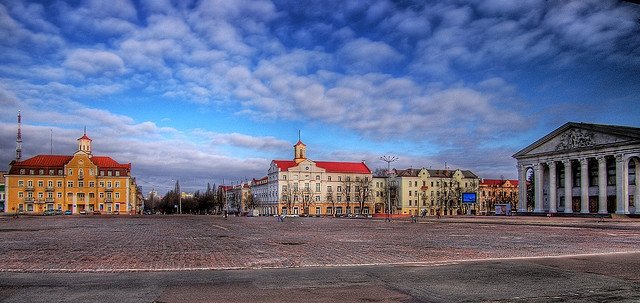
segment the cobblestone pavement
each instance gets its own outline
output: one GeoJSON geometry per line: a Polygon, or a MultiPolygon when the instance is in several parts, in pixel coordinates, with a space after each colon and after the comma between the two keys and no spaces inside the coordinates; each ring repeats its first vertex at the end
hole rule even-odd
{"type": "Polygon", "coordinates": [[[462,217],[434,219],[422,219],[417,223],[399,220],[388,222],[372,219],[288,218],[282,223],[271,217],[246,218],[242,217],[185,216],[73,216],[0,218],[0,272],[77,272],[164,271],[210,269],[238,269],[399,264],[436,265],[483,259],[556,256],[629,252],[640,252],[640,219],[611,219],[601,222],[596,218],[494,217],[462,217]]]}

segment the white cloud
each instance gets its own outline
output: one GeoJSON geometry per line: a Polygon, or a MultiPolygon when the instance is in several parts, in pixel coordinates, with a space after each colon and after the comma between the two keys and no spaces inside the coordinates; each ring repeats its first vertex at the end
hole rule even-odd
{"type": "Polygon", "coordinates": [[[117,55],[108,51],[84,49],[77,49],[70,52],[65,60],[64,65],[67,68],[78,72],[85,76],[93,76],[106,74],[107,75],[116,75],[124,73],[125,71],[124,61],[117,55]]]}
{"type": "Polygon", "coordinates": [[[377,41],[373,41],[363,38],[359,38],[345,44],[338,52],[338,58],[341,62],[357,72],[366,72],[375,71],[385,67],[387,67],[402,60],[403,56],[391,46],[383,42],[377,41]]]}

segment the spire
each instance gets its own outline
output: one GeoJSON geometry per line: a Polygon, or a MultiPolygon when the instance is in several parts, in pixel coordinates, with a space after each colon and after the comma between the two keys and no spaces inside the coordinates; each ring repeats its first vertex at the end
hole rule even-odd
{"type": "Polygon", "coordinates": [[[17,118],[18,120],[18,126],[16,144],[16,161],[20,161],[21,160],[22,152],[22,145],[21,126],[21,113],[19,109],[17,118]]]}
{"type": "Polygon", "coordinates": [[[306,159],[306,146],[301,140],[300,130],[299,129],[298,136],[298,141],[294,146],[294,160],[296,163],[300,163],[306,159]]]}
{"type": "Polygon", "coordinates": [[[90,155],[88,156],[91,156],[91,142],[92,140],[87,136],[86,131],[86,126],[85,126],[83,135],[82,137],[78,139],[78,151],[81,151],[86,153],[90,155]]]}

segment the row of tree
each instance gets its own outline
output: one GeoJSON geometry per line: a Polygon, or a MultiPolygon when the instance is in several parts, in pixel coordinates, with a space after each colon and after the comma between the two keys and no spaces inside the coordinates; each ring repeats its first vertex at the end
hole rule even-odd
{"type": "Polygon", "coordinates": [[[222,214],[225,201],[224,192],[221,190],[217,190],[215,185],[207,184],[207,188],[204,192],[196,191],[192,196],[184,197],[180,197],[181,193],[180,187],[177,181],[175,188],[171,190],[162,198],[150,194],[145,201],[145,211],[156,213],[171,214],[177,213],[181,211],[184,214],[222,214]]]}

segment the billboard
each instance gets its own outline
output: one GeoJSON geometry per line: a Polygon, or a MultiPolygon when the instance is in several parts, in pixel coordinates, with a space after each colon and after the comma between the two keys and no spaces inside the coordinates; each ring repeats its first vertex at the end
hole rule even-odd
{"type": "Polygon", "coordinates": [[[462,193],[462,203],[468,204],[472,204],[477,202],[477,194],[474,192],[465,192],[467,193],[462,193]]]}
{"type": "Polygon", "coordinates": [[[511,205],[509,204],[496,204],[495,207],[495,215],[504,215],[508,216],[512,215],[511,210],[511,205]]]}

